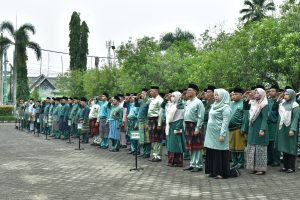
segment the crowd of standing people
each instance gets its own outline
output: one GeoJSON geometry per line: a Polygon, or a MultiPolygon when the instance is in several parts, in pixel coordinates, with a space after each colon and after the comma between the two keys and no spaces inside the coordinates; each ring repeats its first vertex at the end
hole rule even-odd
{"type": "Polygon", "coordinates": [[[278,167],[279,171],[289,173],[296,172],[296,157],[298,153],[298,141],[300,108],[298,102],[298,94],[291,88],[280,89],[277,85],[273,85],[267,89],[260,85],[253,87],[246,91],[239,87],[227,91],[227,90],[210,85],[201,92],[196,84],[189,84],[186,89],[171,91],[166,94],[159,93],[159,86],[153,86],[149,89],[144,88],[138,93],[118,94],[110,98],[106,92],[89,100],[84,97],[48,97],[42,101],[36,101],[32,99],[27,101],[20,100],[18,105],[17,112],[21,128],[26,130],[30,133],[35,132],[48,135],[56,139],[80,138],[83,143],[90,143],[103,149],[108,149],[112,152],[118,152],[122,148],[128,148],[128,154],[136,154],[152,162],[161,162],[163,155],[163,145],[167,150],[167,165],[171,167],[183,167],[185,171],[199,172],[205,169],[205,173],[210,177],[221,179],[237,175],[238,169],[245,168],[251,173],[258,175],[264,175],[267,170],[267,166],[278,167]],[[139,132],[139,138],[137,144],[131,136],[131,132],[139,132]],[[186,167],[184,160],[190,160],[186,167]]]}

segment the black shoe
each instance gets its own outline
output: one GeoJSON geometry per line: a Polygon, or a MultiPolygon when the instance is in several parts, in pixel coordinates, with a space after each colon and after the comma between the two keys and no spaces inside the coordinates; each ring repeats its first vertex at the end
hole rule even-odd
{"type": "Polygon", "coordinates": [[[116,149],[112,149],[111,153],[112,152],[118,152],[120,151],[116,149]]]}
{"type": "Polygon", "coordinates": [[[153,162],[152,161],[156,158],[154,157],[150,158],[149,156],[148,162],[149,161],[153,162]]]}
{"type": "Polygon", "coordinates": [[[283,168],[279,169],[279,172],[286,172],[288,170],[286,168],[283,168]]]}
{"type": "Polygon", "coordinates": [[[162,160],[159,158],[155,158],[155,159],[151,161],[153,162],[160,162],[162,160]]]}
{"type": "Polygon", "coordinates": [[[286,173],[291,173],[295,172],[295,170],[289,169],[288,170],[287,168],[286,173]]]}
{"type": "Polygon", "coordinates": [[[191,172],[199,172],[203,170],[202,168],[198,168],[196,167],[192,169],[191,172]]]}
{"type": "Polygon", "coordinates": [[[134,152],[133,151],[129,151],[128,154],[133,154],[134,152]]]}
{"type": "Polygon", "coordinates": [[[191,167],[191,166],[182,170],[187,171],[189,171],[194,169],[194,167],[191,167]]]}

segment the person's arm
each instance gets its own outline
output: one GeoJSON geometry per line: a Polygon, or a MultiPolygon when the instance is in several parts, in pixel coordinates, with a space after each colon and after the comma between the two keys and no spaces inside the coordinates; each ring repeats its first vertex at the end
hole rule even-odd
{"type": "Polygon", "coordinates": [[[162,125],[163,119],[165,115],[164,116],[165,112],[165,109],[161,108],[160,108],[159,112],[158,121],[158,127],[161,127],[162,125]]]}
{"type": "Polygon", "coordinates": [[[293,107],[292,113],[292,117],[291,122],[290,131],[294,131],[292,132],[296,133],[298,132],[299,125],[298,127],[299,124],[299,121],[300,107],[295,107],[294,109],[293,107]]]}
{"type": "Polygon", "coordinates": [[[221,136],[225,137],[227,135],[228,131],[229,124],[231,116],[231,110],[228,106],[227,108],[223,110],[222,116],[223,116],[222,124],[221,128],[220,135],[221,136]]]}
{"type": "Polygon", "coordinates": [[[267,104],[261,111],[262,117],[261,127],[260,130],[265,131],[267,128],[268,112],[269,106],[268,108],[267,104]]]}
{"type": "Polygon", "coordinates": [[[197,107],[197,122],[196,126],[195,131],[200,131],[203,123],[205,110],[204,106],[202,102],[200,102],[197,107]]]}

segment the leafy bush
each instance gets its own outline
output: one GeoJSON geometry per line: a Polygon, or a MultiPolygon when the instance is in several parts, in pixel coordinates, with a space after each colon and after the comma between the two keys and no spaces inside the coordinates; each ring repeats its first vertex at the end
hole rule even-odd
{"type": "Polygon", "coordinates": [[[4,105],[0,106],[0,116],[12,116],[14,107],[10,105],[4,105]]]}
{"type": "Polygon", "coordinates": [[[3,121],[7,121],[11,122],[16,121],[16,118],[13,116],[0,116],[0,122],[3,121]]]}

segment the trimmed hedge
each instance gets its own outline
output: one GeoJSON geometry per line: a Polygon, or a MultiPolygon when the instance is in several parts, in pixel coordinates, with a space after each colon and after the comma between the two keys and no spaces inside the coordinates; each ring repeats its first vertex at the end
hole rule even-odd
{"type": "Polygon", "coordinates": [[[12,116],[14,107],[10,105],[4,105],[0,106],[0,116],[12,116]]]}
{"type": "Polygon", "coordinates": [[[0,122],[7,121],[11,122],[14,121],[12,122],[16,121],[16,118],[14,116],[0,116],[0,122]]]}

